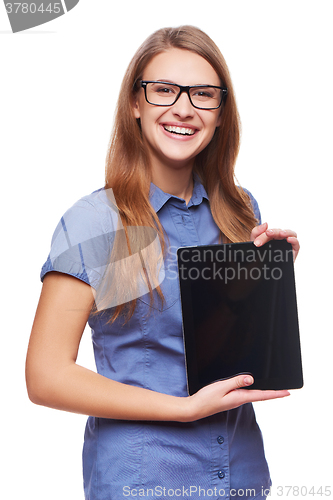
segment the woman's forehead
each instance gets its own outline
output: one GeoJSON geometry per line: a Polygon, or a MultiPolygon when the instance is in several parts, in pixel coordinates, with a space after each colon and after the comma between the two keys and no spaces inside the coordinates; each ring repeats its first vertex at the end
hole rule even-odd
{"type": "Polygon", "coordinates": [[[168,81],[184,85],[192,85],[205,84],[220,85],[220,79],[216,72],[209,62],[201,56],[189,50],[172,48],[155,55],[147,65],[143,72],[143,80],[155,80],[168,81]]]}

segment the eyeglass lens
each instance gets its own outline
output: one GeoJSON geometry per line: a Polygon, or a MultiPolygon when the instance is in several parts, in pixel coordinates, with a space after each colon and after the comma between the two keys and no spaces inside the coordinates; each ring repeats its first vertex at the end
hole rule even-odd
{"type": "MultiPolygon", "coordinates": [[[[176,100],[180,92],[180,88],[176,85],[161,83],[157,83],[146,83],[147,100],[152,104],[159,105],[172,105],[176,100]]],[[[193,87],[189,89],[190,98],[193,105],[202,108],[216,108],[220,106],[222,97],[222,91],[221,89],[208,86],[204,87],[193,87]]]]}

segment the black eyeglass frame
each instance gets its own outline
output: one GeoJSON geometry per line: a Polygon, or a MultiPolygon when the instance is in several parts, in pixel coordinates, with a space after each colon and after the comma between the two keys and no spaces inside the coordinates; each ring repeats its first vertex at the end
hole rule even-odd
{"type": "Polygon", "coordinates": [[[224,99],[225,99],[228,93],[227,87],[216,86],[212,85],[202,85],[184,86],[170,82],[158,81],[153,81],[141,80],[140,85],[144,90],[146,102],[150,104],[155,106],[159,106],[166,107],[174,105],[184,91],[188,96],[190,102],[193,107],[199,109],[208,110],[212,110],[220,108],[224,99]],[[172,85],[178,87],[180,90],[173,103],[171,104],[156,104],[149,101],[147,95],[147,83],[156,83],[168,85],[172,85]],[[208,88],[206,87],[217,88],[222,90],[221,101],[219,105],[213,108],[201,107],[194,105],[191,99],[190,92],[190,88],[208,88]]]}

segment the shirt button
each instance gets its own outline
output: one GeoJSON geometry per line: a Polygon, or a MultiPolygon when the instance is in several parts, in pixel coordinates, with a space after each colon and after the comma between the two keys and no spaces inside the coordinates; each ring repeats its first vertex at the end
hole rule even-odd
{"type": "Polygon", "coordinates": [[[220,444],[222,444],[224,441],[223,435],[222,437],[221,435],[217,437],[217,442],[220,444]]]}
{"type": "Polygon", "coordinates": [[[222,479],[225,477],[225,472],[223,470],[219,470],[221,471],[218,471],[218,476],[221,480],[222,479]]]}

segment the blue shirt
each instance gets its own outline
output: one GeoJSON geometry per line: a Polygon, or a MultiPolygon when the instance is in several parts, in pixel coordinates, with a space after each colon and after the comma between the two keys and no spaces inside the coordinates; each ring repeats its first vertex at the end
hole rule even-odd
{"type": "MultiPolygon", "coordinates": [[[[172,497],[198,499],[204,497],[227,499],[234,498],[266,498],[271,482],[264,452],[261,432],[257,424],[252,404],[246,404],[236,409],[224,412],[191,423],[144,421],[129,421],[89,417],[86,426],[83,454],[84,489],[87,500],[119,500],[125,498],[157,498],[168,499],[172,497]]],[[[212,217],[207,194],[201,183],[196,178],[192,197],[187,206],[184,200],[163,192],[152,183],[150,193],[150,200],[166,233],[169,247],[165,261],[165,277],[161,286],[165,299],[164,307],[159,299],[150,305],[149,293],[139,297],[134,314],[125,327],[120,319],[109,325],[105,314],[91,315],[89,319],[98,374],[121,382],[180,397],[188,396],[182,330],[182,319],[179,286],[176,276],[176,249],[181,246],[216,244],[219,240],[219,230],[212,217]]],[[[64,214],[53,235],[50,254],[42,269],[41,280],[47,272],[54,270],[75,276],[97,289],[103,272],[116,226],[116,212],[107,200],[103,189],[82,198],[64,214]]],[[[256,217],[261,220],[257,202],[250,195],[256,217]]]]}

